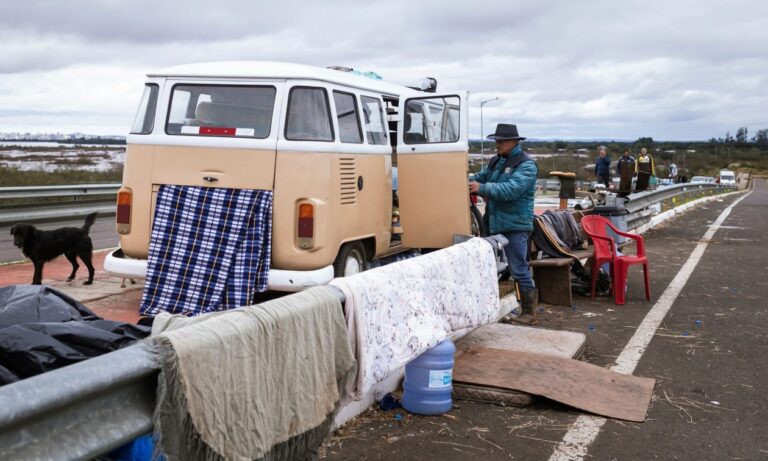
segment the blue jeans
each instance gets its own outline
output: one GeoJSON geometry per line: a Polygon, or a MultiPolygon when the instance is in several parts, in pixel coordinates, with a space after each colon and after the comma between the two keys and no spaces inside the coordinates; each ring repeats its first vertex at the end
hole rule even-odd
{"type": "Polygon", "coordinates": [[[505,248],[505,252],[508,260],[511,276],[518,284],[521,292],[525,293],[536,288],[530,273],[528,261],[529,259],[529,240],[530,232],[523,231],[503,233],[503,235],[508,239],[509,243],[505,248]]]}

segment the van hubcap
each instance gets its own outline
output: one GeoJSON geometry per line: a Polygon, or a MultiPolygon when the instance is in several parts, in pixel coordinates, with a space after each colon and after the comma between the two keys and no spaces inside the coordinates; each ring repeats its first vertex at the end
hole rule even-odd
{"type": "Polygon", "coordinates": [[[345,265],[344,275],[346,276],[355,274],[360,273],[362,268],[358,259],[355,254],[350,254],[346,260],[345,265]]]}

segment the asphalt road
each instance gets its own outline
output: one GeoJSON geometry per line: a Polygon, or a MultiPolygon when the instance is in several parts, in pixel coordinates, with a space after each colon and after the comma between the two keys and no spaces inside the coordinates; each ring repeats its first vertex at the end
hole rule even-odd
{"type": "MultiPolygon", "coordinates": [[[[768,188],[762,180],[756,191],[737,205],[710,242],[700,262],[667,317],[660,332],[649,347],[636,370],[636,375],[657,376],[656,401],[649,414],[650,422],[634,426],[609,423],[590,452],[597,459],[676,459],[747,460],[768,459],[768,364],[765,359],[768,352],[768,257],[768,188]]],[[[688,241],[696,236],[697,227],[686,222],[678,230],[679,235],[688,241]]],[[[713,215],[702,211],[707,223],[713,215]]],[[[711,211],[718,211],[722,206],[713,206],[711,211]]]]}
{"type": "MultiPolygon", "coordinates": [[[[633,374],[658,380],[646,423],[607,420],[583,459],[598,460],[768,460],[768,302],[768,185],[760,179],[756,191],[736,206],[717,232],[650,343],[633,374]]],[[[388,459],[453,460],[480,459],[548,460],[581,413],[544,399],[524,409],[457,400],[448,416],[420,417],[399,411],[370,411],[335,434],[322,450],[328,460],[388,459]]],[[[540,314],[540,327],[584,332],[589,337],[583,360],[606,367],[612,366],[646,314],[671,282],[707,230],[725,208],[742,195],[738,194],[698,207],[645,234],[651,274],[652,302],[645,302],[642,291],[642,272],[638,265],[630,269],[627,305],[617,306],[608,298],[575,297],[575,308],[546,306],[540,314]]]]}
{"type": "MultiPolygon", "coordinates": [[[[115,216],[108,216],[98,217],[95,223],[92,227],[90,233],[95,249],[104,249],[118,246],[119,242],[119,238],[115,230],[115,216]]],[[[25,260],[21,250],[15,247],[10,232],[11,226],[0,226],[0,263],[19,261],[25,260]]],[[[38,228],[46,230],[62,227],[82,227],[85,218],[78,218],[70,221],[63,221],[35,224],[38,228]]]]}

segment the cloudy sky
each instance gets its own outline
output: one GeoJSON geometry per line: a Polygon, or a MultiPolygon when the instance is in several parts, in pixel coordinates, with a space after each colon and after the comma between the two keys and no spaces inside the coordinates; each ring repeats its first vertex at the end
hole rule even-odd
{"type": "Polygon", "coordinates": [[[193,0],[11,0],[0,3],[0,131],[81,132],[96,134],[126,134],[131,124],[147,72],[170,65],[206,61],[241,60],[276,60],[318,65],[342,65],[376,72],[391,82],[413,84],[426,75],[438,78],[439,90],[470,90],[470,137],[480,136],[480,100],[500,98],[484,106],[484,133],[490,133],[497,122],[517,123],[524,136],[552,139],[635,139],[642,136],[672,140],[708,139],[747,125],[751,136],[759,128],[768,128],[768,3],[764,0],[717,0],[569,1],[525,0],[513,1],[400,0],[266,1],[241,0],[213,2],[193,0]]]}

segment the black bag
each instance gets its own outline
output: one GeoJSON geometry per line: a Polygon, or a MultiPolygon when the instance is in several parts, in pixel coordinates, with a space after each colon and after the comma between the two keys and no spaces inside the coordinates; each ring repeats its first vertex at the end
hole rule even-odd
{"type": "Polygon", "coordinates": [[[45,286],[29,285],[17,285],[0,288],[0,386],[119,349],[148,336],[151,328],[102,319],[76,300],[58,291],[45,286]]]}
{"type": "MultiPolygon", "coordinates": [[[[580,266],[574,265],[572,268],[572,277],[571,284],[573,293],[586,296],[591,296],[591,270],[579,265],[580,266]]],[[[603,296],[610,293],[611,280],[609,275],[605,271],[600,268],[598,268],[599,273],[596,282],[596,295],[603,296]]]]}

